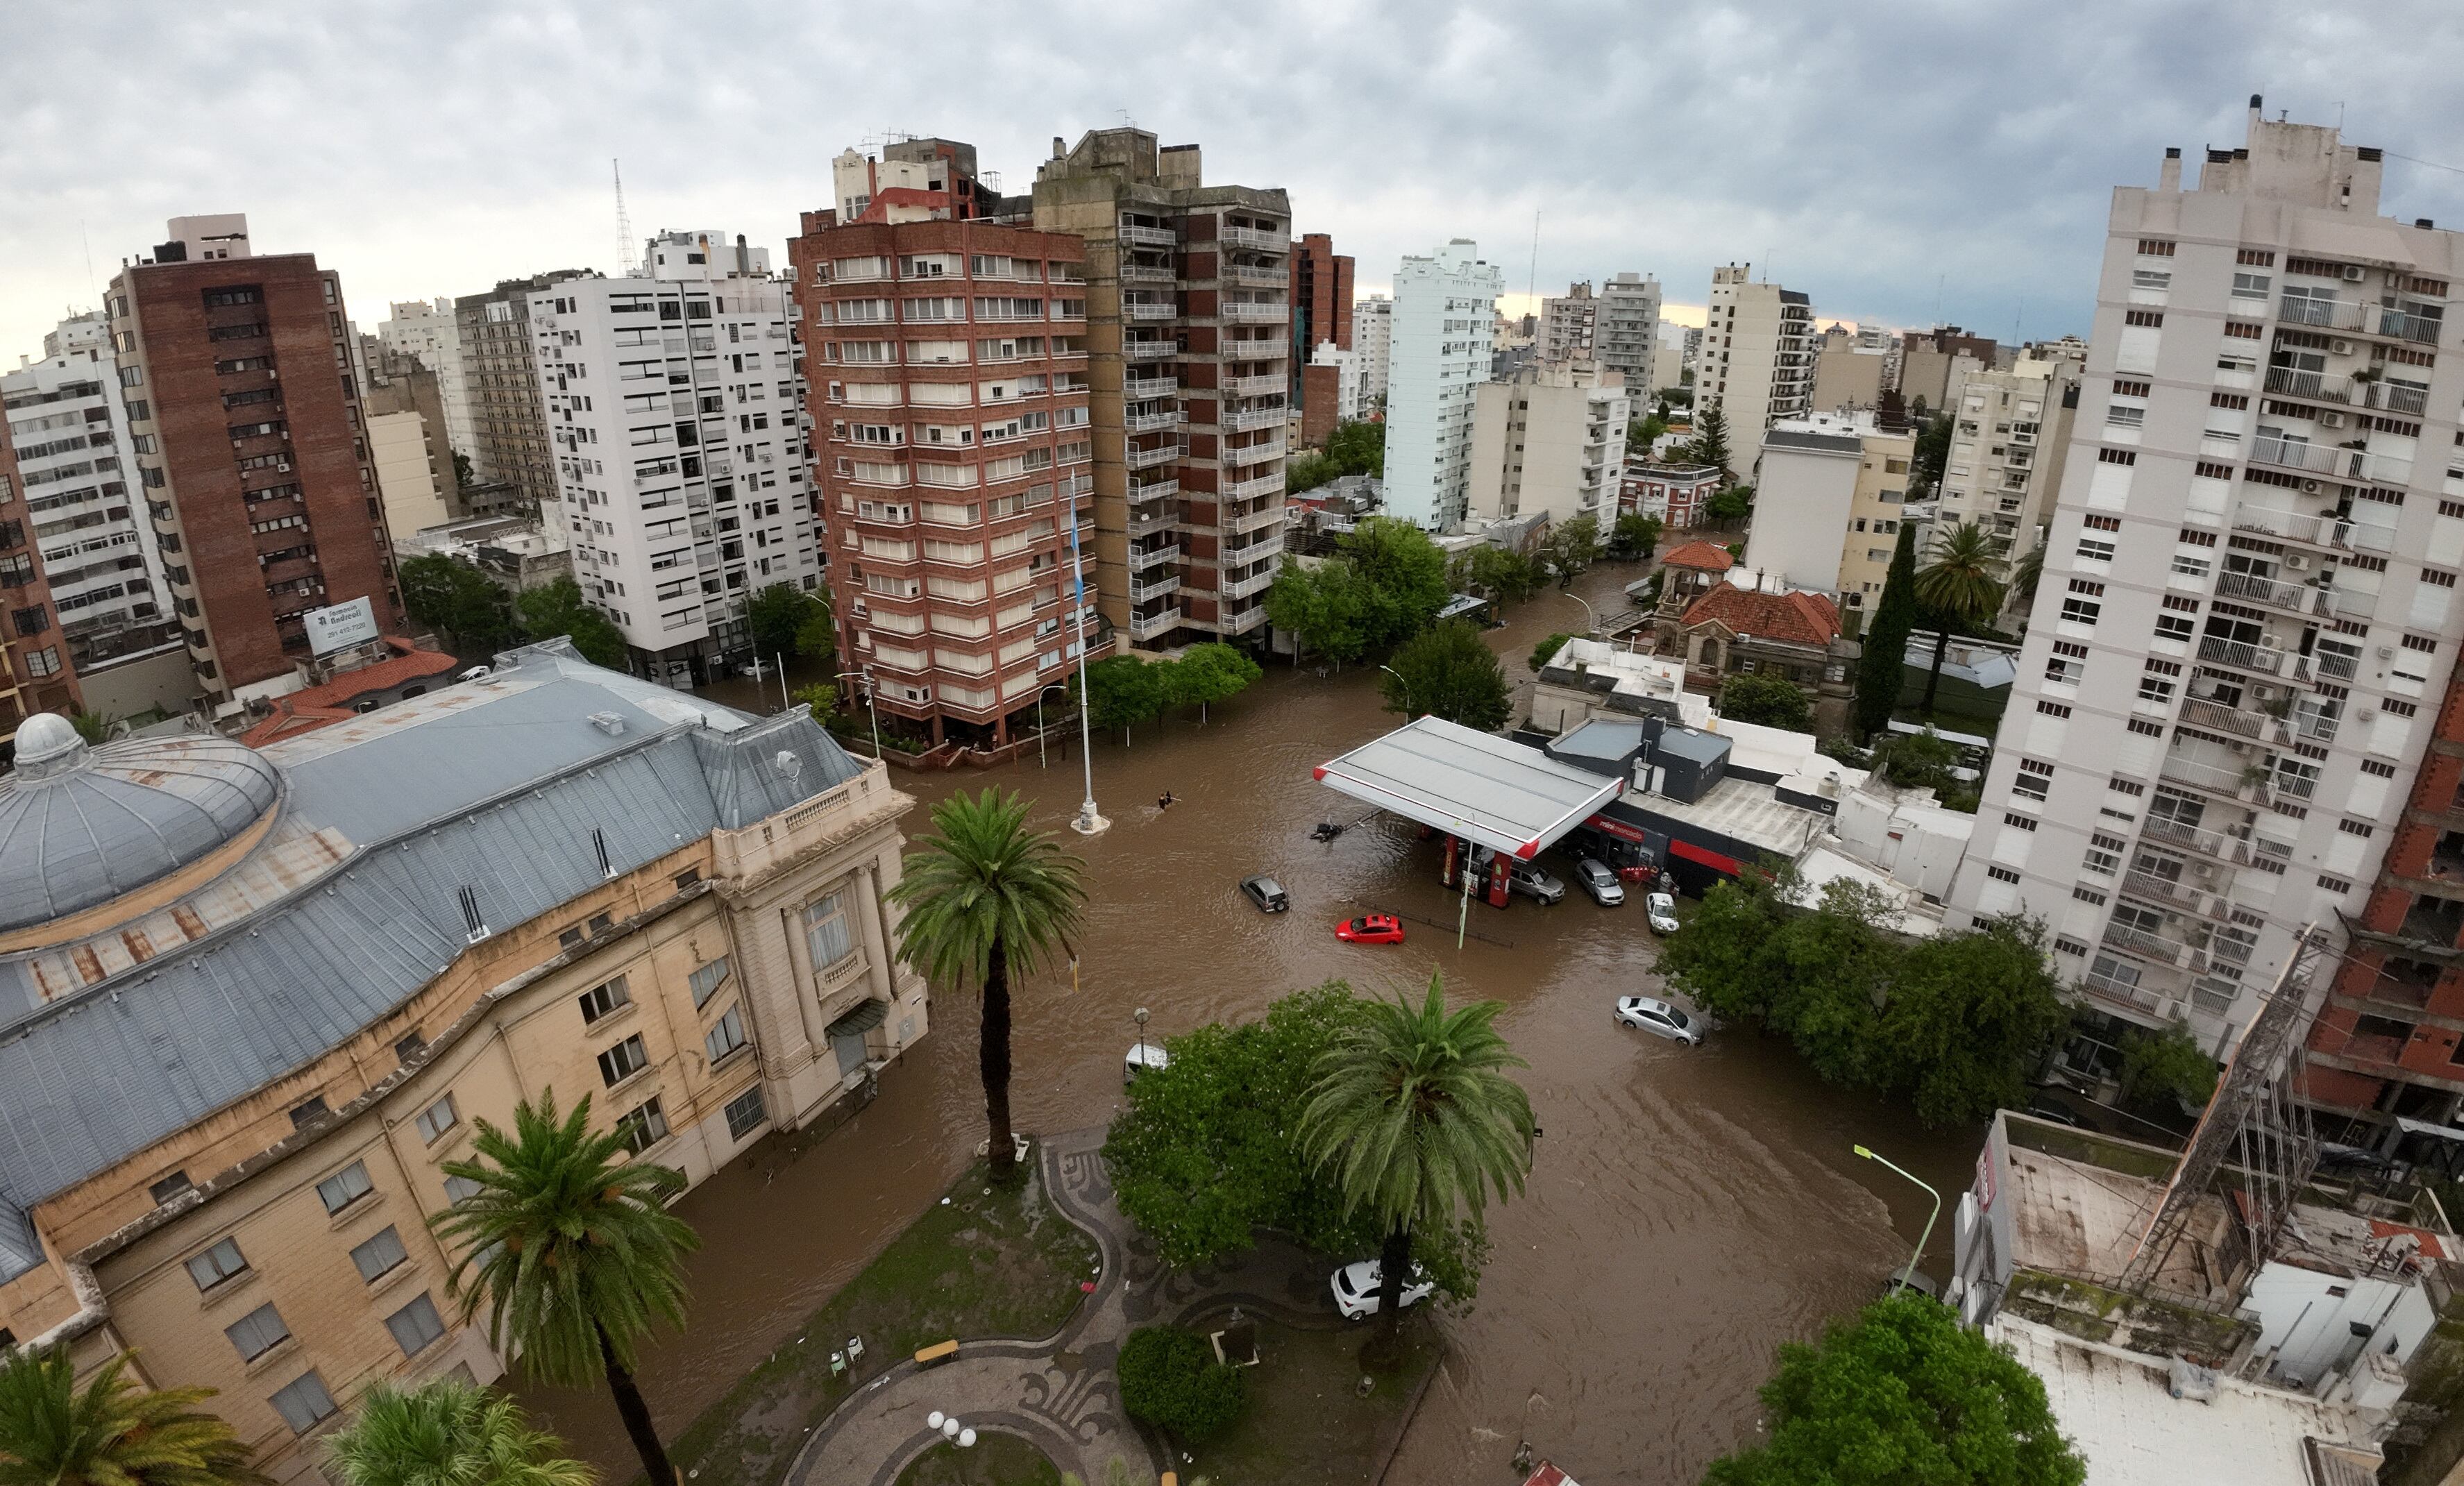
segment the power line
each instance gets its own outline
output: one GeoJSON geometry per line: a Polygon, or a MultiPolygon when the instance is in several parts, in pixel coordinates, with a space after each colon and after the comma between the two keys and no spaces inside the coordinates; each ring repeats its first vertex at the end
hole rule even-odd
{"type": "Polygon", "coordinates": [[[2429,161],[2389,150],[2383,152],[2387,157],[2458,174],[2464,174],[2464,167],[2455,166],[2429,161]]]}

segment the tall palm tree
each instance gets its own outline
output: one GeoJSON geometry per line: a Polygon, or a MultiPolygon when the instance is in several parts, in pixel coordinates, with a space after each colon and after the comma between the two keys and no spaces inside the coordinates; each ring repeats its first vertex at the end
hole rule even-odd
{"type": "Polygon", "coordinates": [[[1958,522],[1937,531],[1924,565],[1915,574],[1915,594],[1937,621],[1937,641],[1922,707],[1928,711],[1933,708],[1952,621],[1973,623],[1987,623],[1998,612],[2004,593],[2002,579],[2007,568],[2000,536],[1975,522],[1958,522]]]}
{"type": "Polygon", "coordinates": [[[1527,1066],[1493,1027],[1504,1003],[1488,1000],[1447,1012],[1440,975],[1433,974],[1424,1001],[1417,1008],[1398,992],[1393,1001],[1375,1000],[1320,1059],[1299,1123],[1302,1152],[1320,1170],[1331,1169],[1347,1215],[1366,1209],[1382,1230],[1377,1350],[1391,1357],[1396,1345],[1400,1298],[1415,1232],[1453,1222],[1461,1211],[1479,1220],[1492,1190],[1500,1202],[1523,1189],[1535,1127],[1528,1095],[1504,1070],[1527,1066]]]}
{"type": "Polygon", "coordinates": [[[1026,829],[1027,801],[989,786],[978,798],[957,793],[931,811],[935,833],[920,838],[889,899],[905,908],[898,956],[934,981],[957,987],[973,980],[982,988],[979,1064],[988,1116],[988,1157],[995,1178],[1007,1178],[1014,1160],[1010,1111],[1012,977],[1035,973],[1058,949],[1067,952],[1087,897],[1081,860],[1061,850],[1050,834],[1026,829]]]}
{"type": "Polygon", "coordinates": [[[2012,564],[2010,579],[2011,595],[2023,603],[2032,602],[2041,580],[2046,542],[2040,539],[2012,564]]]}
{"type": "Polygon", "coordinates": [[[455,1380],[436,1380],[409,1389],[381,1381],[364,1395],[351,1423],[325,1442],[326,1453],[344,1486],[593,1486],[597,1475],[590,1467],[563,1455],[564,1443],[552,1434],[532,1430],[514,1400],[455,1380]]]}
{"type": "Polygon", "coordinates": [[[267,1478],[250,1466],[250,1453],[226,1421],[192,1408],[216,1393],[210,1387],[145,1391],[124,1375],[132,1354],[124,1352],[107,1362],[85,1388],[79,1389],[68,1346],[64,1345],[17,1349],[0,1361],[0,1486],[267,1486],[267,1478]]]}
{"type": "Polygon", "coordinates": [[[681,1328],[686,1307],[681,1257],[699,1245],[694,1232],[664,1206],[687,1186],[681,1171],[629,1159],[625,1138],[616,1132],[590,1133],[588,1096],[560,1118],[552,1089],[517,1106],[511,1134],[483,1119],[474,1122],[473,1158],[444,1163],[443,1170],[477,1187],[429,1221],[437,1234],[460,1248],[448,1291],[461,1297],[465,1323],[486,1307],[492,1342],[502,1349],[510,1339],[531,1375],[555,1385],[581,1388],[605,1381],[652,1486],[672,1486],[676,1479],[634,1377],[639,1343],[658,1322],[681,1328]]]}

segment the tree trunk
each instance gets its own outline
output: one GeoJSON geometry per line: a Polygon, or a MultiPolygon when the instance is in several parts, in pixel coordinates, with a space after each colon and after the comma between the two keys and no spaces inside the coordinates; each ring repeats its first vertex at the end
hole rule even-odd
{"type": "Polygon", "coordinates": [[[632,1374],[620,1363],[605,1328],[593,1322],[608,1384],[624,1426],[645,1468],[649,1480],[656,1486],[677,1486],[678,1478],[655,1429],[652,1419],[632,1374]]]}
{"type": "Polygon", "coordinates": [[[1922,704],[1923,709],[1928,715],[1928,722],[1934,706],[1941,672],[1946,659],[1948,636],[1947,623],[1938,625],[1936,645],[1922,704]]]}
{"type": "Polygon", "coordinates": [[[988,1124],[988,1161],[992,1177],[997,1184],[1008,1178],[1015,1163],[1009,1093],[1012,1069],[1011,1045],[1011,1001],[1004,947],[998,938],[993,945],[982,993],[979,1048],[979,1072],[985,1094],[988,1124]]]}
{"type": "Polygon", "coordinates": [[[1411,1268],[1411,1235],[1408,1228],[1399,1223],[1389,1232],[1381,1247],[1376,1337],[1374,1344],[1379,1355],[1390,1365],[1398,1357],[1402,1287],[1411,1268]]]}

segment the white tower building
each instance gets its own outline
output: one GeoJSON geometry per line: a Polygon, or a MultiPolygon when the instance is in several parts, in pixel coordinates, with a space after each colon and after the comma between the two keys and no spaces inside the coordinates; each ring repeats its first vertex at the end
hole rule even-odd
{"type": "Polygon", "coordinates": [[[475,461],[477,442],[473,428],[460,338],[451,297],[391,303],[388,317],[378,325],[378,339],[385,350],[408,354],[435,375],[445,418],[445,437],[452,450],[475,461]]]}
{"type": "Polygon", "coordinates": [[[1503,284],[1501,269],[1478,259],[1475,242],[1456,238],[1432,256],[1404,256],[1396,278],[1389,367],[1384,492],[1386,514],[1436,532],[1458,526],[1467,512],[1470,481],[1474,387],[1489,377],[1496,304],[1503,284]]]}

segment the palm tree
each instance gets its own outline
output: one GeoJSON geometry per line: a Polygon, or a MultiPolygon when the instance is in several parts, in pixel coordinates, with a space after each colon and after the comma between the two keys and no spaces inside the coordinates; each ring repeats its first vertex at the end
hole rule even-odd
{"type": "Polygon", "coordinates": [[[68,1346],[17,1349],[0,1361],[0,1486],[267,1486],[267,1478],[250,1466],[250,1453],[223,1419],[192,1409],[217,1391],[208,1387],[145,1391],[124,1375],[132,1354],[122,1352],[105,1364],[89,1384],[79,1389],[68,1346]]]}
{"type": "Polygon", "coordinates": [[[325,1442],[326,1453],[344,1486],[592,1486],[597,1475],[583,1463],[562,1455],[563,1443],[552,1434],[529,1430],[524,1414],[512,1399],[459,1381],[439,1380],[407,1389],[381,1381],[364,1395],[351,1423],[325,1442]]]}
{"type": "Polygon", "coordinates": [[[1499,1201],[1523,1189],[1535,1127],[1528,1095],[1504,1070],[1527,1065],[1493,1028],[1505,1003],[1485,1000],[1449,1013],[1443,1003],[1441,975],[1433,974],[1423,1003],[1416,1008],[1401,994],[1366,1004],[1361,1018],[1321,1057],[1299,1123],[1302,1152],[1314,1168],[1331,1170],[1347,1215],[1366,1209],[1381,1228],[1378,1353],[1391,1358],[1396,1347],[1401,1290],[1416,1231],[1452,1223],[1463,1211],[1478,1222],[1492,1190],[1499,1201]]]}
{"type": "Polygon", "coordinates": [[[640,1340],[659,1322],[681,1328],[686,1305],[681,1257],[699,1246],[696,1234],[664,1206],[687,1186],[682,1172],[631,1159],[623,1134],[590,1132],[588,1096],[560,1118],[552,1089],[517,1106],[511,1134],[483,1119],[474,1122],[473,1158],[444,1163],[445,1173],[477,1187],[429,1221],[437,1234],[458,1245],[461,1256],[449,1278],[449,1293],[460,1295],[465,1323],[486,1306],[492,1343],[503,1350],[509,1338],[532,1376],[563,1387],[607,1386],[653,1486],[671,1486],[676,1478],[633,1376],[640,1340]]]}
{"type": "Polygon", "coordinates": [[[2002,576],[2007,569],[2001,537],[1975,522],[1958,522],[1938,532],[1915,579],[1916,598],[1932,612],[1937,625],[1937,642],[1922,706],[1928,713],[1933,707],[1952,623],[1984,623],[1998,612],[2003,597],[2002,576]]]}
{"type": "Polygon", "coordinates": [[[1014,1162],[1010,1112],[1012,977],[1035,973],[1058,948],[1067,951],[1087,897],[1080,859],[1061,851],[1050,834],[1026,829],[1027,803],[1021,796],[989,786],[976,798],[959,792],[933,808],[935,833],[920,838],[889,899],[905,908],[898,956],[932,980],[957,987],[971,980],[981,986],[979,1067],[988,1115],[988,1157],[994,1177],[1005,1180],[1014,1162]]]}
{"type": "Polygon", "coordinates": [[[2010,583],[2011,594],[2023,603],[2032,602],[2041,579],[2045,546],[2045,542],[2041,538],[2012,565],[2010,583]]]}

